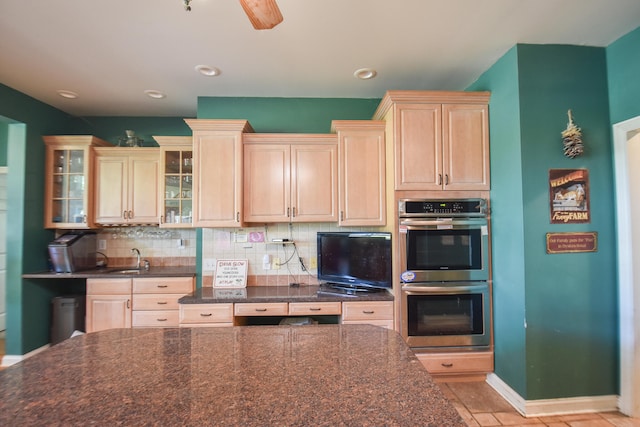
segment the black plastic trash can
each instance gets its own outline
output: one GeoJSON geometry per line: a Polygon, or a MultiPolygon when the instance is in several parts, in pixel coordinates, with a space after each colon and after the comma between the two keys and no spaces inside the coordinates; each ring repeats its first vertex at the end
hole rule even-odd
{"type": "Polygon", "coordinates": [[[79,295],[72,295],[68,296],[63,296],[52,298],[51,344],[54,345],[70,337],[75,330],[85,331],[85,296],[79,295]]]}

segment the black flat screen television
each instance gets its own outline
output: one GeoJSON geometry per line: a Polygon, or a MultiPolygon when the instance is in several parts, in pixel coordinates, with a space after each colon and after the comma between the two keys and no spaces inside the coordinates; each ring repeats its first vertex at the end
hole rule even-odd
{"type": "Polygon", "coordinates": [[[391,234],[384,232],[317,232],[317,257],[318,279],[323,285],[339,289],[350,289],[356,291],[372,291],[392,288],[391,234]]]}

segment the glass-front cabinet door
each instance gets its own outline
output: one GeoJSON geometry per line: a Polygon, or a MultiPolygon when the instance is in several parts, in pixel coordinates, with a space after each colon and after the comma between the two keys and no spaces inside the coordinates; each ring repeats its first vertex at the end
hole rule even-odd
{"type": "Polygon", "coordinates": [[[192,226],[193,174],[193,160],[192,137],[167,137],[153,136],[161,147],[161,197],[162,203],[160,227],[186,228],[192,226]]]}
{"type": "Polygon", "coordinates": [[[94,146],[110,146],[110,144],[92,136],[44,136],[46,147],[45,182],[45,215],[44,222],[45,228],[62,229],[79,229],[94,228],[92,207],[90,190],[92,177],[92,158],[90,148],[94,146]]]}

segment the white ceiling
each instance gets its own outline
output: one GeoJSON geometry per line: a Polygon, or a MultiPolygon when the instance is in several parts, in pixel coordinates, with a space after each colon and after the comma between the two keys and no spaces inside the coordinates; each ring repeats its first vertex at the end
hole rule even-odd
{"type": "Polygon", "coordinates": [[[182,0],[0,0],[0,82],[68,113],[81,116],[196,116],[197,96],[318,97],[380,98],[389,89],[463,90],[516,43],[606,46],[640,25],[640,0],[277,0],[285,21],[271,30],[254,30],[237,0],[191,0],[192,12],[185,12],[182,0]],[[217,77],[203,77],[193,69],[199,63],[217,67],[223,72],[217,77]],[[377,69],[378,76],[371,80],[358,80],[352,75],[356,69],[366,67],[377,69]],[[166,98],[157,101],[143,94],[148,88],[166,93],[166,98]],[[63,99],[55,92],[61,89],[73,91],[80,95],[76,100],[63,99]]]}

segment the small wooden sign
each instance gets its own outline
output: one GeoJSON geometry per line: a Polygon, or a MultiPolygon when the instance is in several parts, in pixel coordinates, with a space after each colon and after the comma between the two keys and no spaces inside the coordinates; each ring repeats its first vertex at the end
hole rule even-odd
{"type": "Polygon", "coordinates": [[[559,232],[557,233],[546,233],[546,249],[548,254],[585,252],[597,252],[597,232],[559,232]]]}
{"type": "Polygon", "coordinates": [[[230,259],[228,260],[217,260],[213,286],[223,288],[241,288],[246,287],[247,278],[248,260],[244,259],[230,259]]]}

